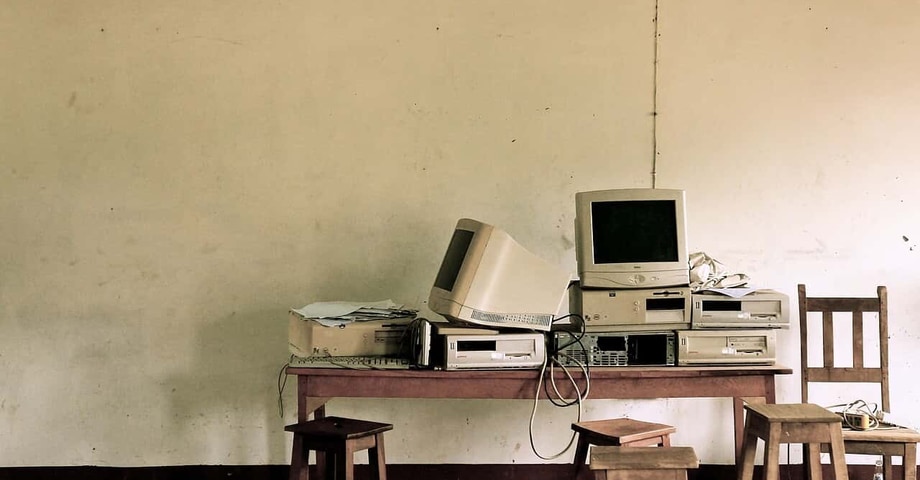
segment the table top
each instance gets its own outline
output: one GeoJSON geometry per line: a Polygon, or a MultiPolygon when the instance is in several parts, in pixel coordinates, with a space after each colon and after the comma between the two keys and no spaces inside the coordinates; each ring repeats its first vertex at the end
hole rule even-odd
{"type": "Polygon", "coordinates": [[[287,374],[297,376],[300,395],[310,397],[399,398],[532,399],[543,383],[541,397],[545,398],[548,383],[565,398],[575,398],[579,391],[589,390],[589,398],[625,399],[660,398],[774,397],[774,375],[793,373],[790,368],[781,366],[735,366],[710,367],[598,367],[590,369],[587,379],[581,370],[570,370],[571,380],[559,368],[541,377],[537,369],[466,370],[361,370],[338,368],[288,368],[287,374]]]}
{"type": "MultiPolygon", "coordinates": [[[[588,370],[590,378],[681,378],[770,375],[791,374],[792,368],[778,365],[728,365],[724,366],[696,366],[688,367],[670,366],[592,367],[588,370]]],[[[469,378],[497,379],[501,378],[516,379],[531,379],[537,377],[538,369],[521,369],[515,368],[484,370],[444,370],[422,369],[379,369],[317,368],[289,367],[286,372],[290,375],[360,377],[403,377],[452,379],[469,378]]],[[[569,371],[575,378],[584,378],[581,370],[569,367],[569,371]]],[[[566,376],[558,366],[554,371],[554,375],[558,377],[566,376]]]]}

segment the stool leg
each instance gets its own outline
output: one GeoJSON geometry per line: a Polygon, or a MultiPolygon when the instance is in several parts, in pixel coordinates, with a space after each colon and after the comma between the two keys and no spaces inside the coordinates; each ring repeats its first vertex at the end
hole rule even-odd
{"type": "Polygon", "coordinates": [[[848,476],[845,456],[844,445],[842,435],[842,428],[838,425],[830,427],[830,449],[832,469],[836,480],[848,480],[848,476]]]}
{"type": "Polygon", "coordinates": [[[804,454],[803,463],[809,480],[821,480],[822,476],[820,457],[820,444],[808,443],[803,444],[804,454]]]}
{"type": "Polygon", "coordinates": [[[303,440],[302,435],[294,432],[293,439],[293,443],[291,459],[291,464],[289,472],[289,480],[309,480],[309,451],[305,450],[303,446],[303,440]]]}
{"type": "Polygon", "coordinates": [[[370,448],[368,451],[368,460],[371,472],[371,480],[386,480],[386,473],[385,450],[383,433],[375,434],[375,446],[370,448]]]}
{"type": "Polygon", "coordinates": [[[902,463],[904,470],[904,480],[917,480],[917,458],[916,443],[909,443],[904,446],[905,451],[902,459],[902,463]]]}
{"type": "Polygon", "coordinates": [[[781,430],[781,425],[777,423],[771,423],[769,427],[769,432],[768,437],[765,441],[764,462],[765,480],[779,480],[779,457],[780,447],[779,449],[781,430]]]}
{"type": "Polygon", "coordinates": [[[659,445],[665,447],[669,447],[671,446],[670,439],[670,435],[663,435],[661,439],[661,441],[659,445]]]}
{"type": "Polygon", "coordinates": [[[583,468],[587,458],[589,443],[580,433],[579,437],[573,462],[574,462],[574,469],[573,479],[578,479],[580,472],[583,468]]]}
{"type": "Polygon", "coordinates": [[[317,463],[317,470],[321,480],[339,480],[339,474],[336,469],[337,467],[338,458],[342,456],[342,453],[336,450],[332,450],[324,452],[324,461],[321,468],[317,463]]]}
{"type": "Polygon", "coordinates": [[[354,445],[351,441],[346,441],[344,452],[339,452],[335,461],[336,467],[336,476],[335,480],[354,480],[354,456],[355,452],[354,445]]]}
{"type": "Polygon", "coordinates": [[[327,460],[335,456],[331,453],[327,456],[326,452],[317,450],[315,451],[316,465],[316,470],[318,473],[320,480],[325,479],[329,480],[333,480],[335,478],[327,471],[329,465],[334,465],[334,463],[327,462],[327,460]]]}
{"type": "Polygon", "coordinates": [[[740,464],[737,468],[737,480],[752,480],[758,440],[759,437],[748,428],[745,428],[743,436],[741,450],[739,457],[740,464]]]}

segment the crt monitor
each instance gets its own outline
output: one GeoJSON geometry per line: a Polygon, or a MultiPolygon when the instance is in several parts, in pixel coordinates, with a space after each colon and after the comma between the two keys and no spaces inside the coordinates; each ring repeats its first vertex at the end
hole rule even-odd
{"type": "Polygon", "coordinates": [[[551,264],[522,247],[506,232],[496,227],[473,219],[463,218],[456,225],[429,295],[429,309],[445,317],[449,322],[462,326],[523,329],[549,331],[556,315],[564,302],[571,277],[570,273],[551,264]]]}
{"type": "Polygon", "coordinates": [[[576,193],[576,256],[581,286],[588,288],[652,288],[689,285],[689,260],[686,243],[685,194],[683,190],[663,189],[615,189],[576,193]]]}

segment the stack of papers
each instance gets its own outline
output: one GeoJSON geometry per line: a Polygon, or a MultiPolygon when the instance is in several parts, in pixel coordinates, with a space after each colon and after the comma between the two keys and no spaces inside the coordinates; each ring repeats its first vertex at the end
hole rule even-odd
{"type": "Polygon", "coordinates": [[[316,302],[291,311],[305,318],[312,319],[326,326],[340,326],[347,323],[367,321],[413,318],[417,315],[417,310],[406,309],[390,300],[373,302],[338,301],[328,302],[316,302]]]}

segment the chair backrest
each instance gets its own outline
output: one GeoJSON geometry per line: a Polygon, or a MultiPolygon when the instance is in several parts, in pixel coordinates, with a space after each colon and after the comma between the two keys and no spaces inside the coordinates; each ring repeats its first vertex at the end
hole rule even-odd
{"type": "Polygon", "coordinates": [[[807,297],[805,285],[799,283],[798,288],[801,358],[801,381],[802,403],[808,403],[808,383],[840,382],[877,383],[880,389],[881,407],[883,411],[890,412],[888,354],[887,288],[883,286],[877,286],[877,297],[807,297]],[[878,321],[879,357],[878,367],[866,367],[864,343],[864,313],[877,314],[878,321]],[[834,322],[852,321],[852,363],[843,360],[839,367],[835,366],[834,335],[834,322]],[[808,344],[809,333],[807,317],[809,312],[821,312],[821,331],[812,333],[822,336],[823,358],[821,367],[808,367],[808,344]]]}

